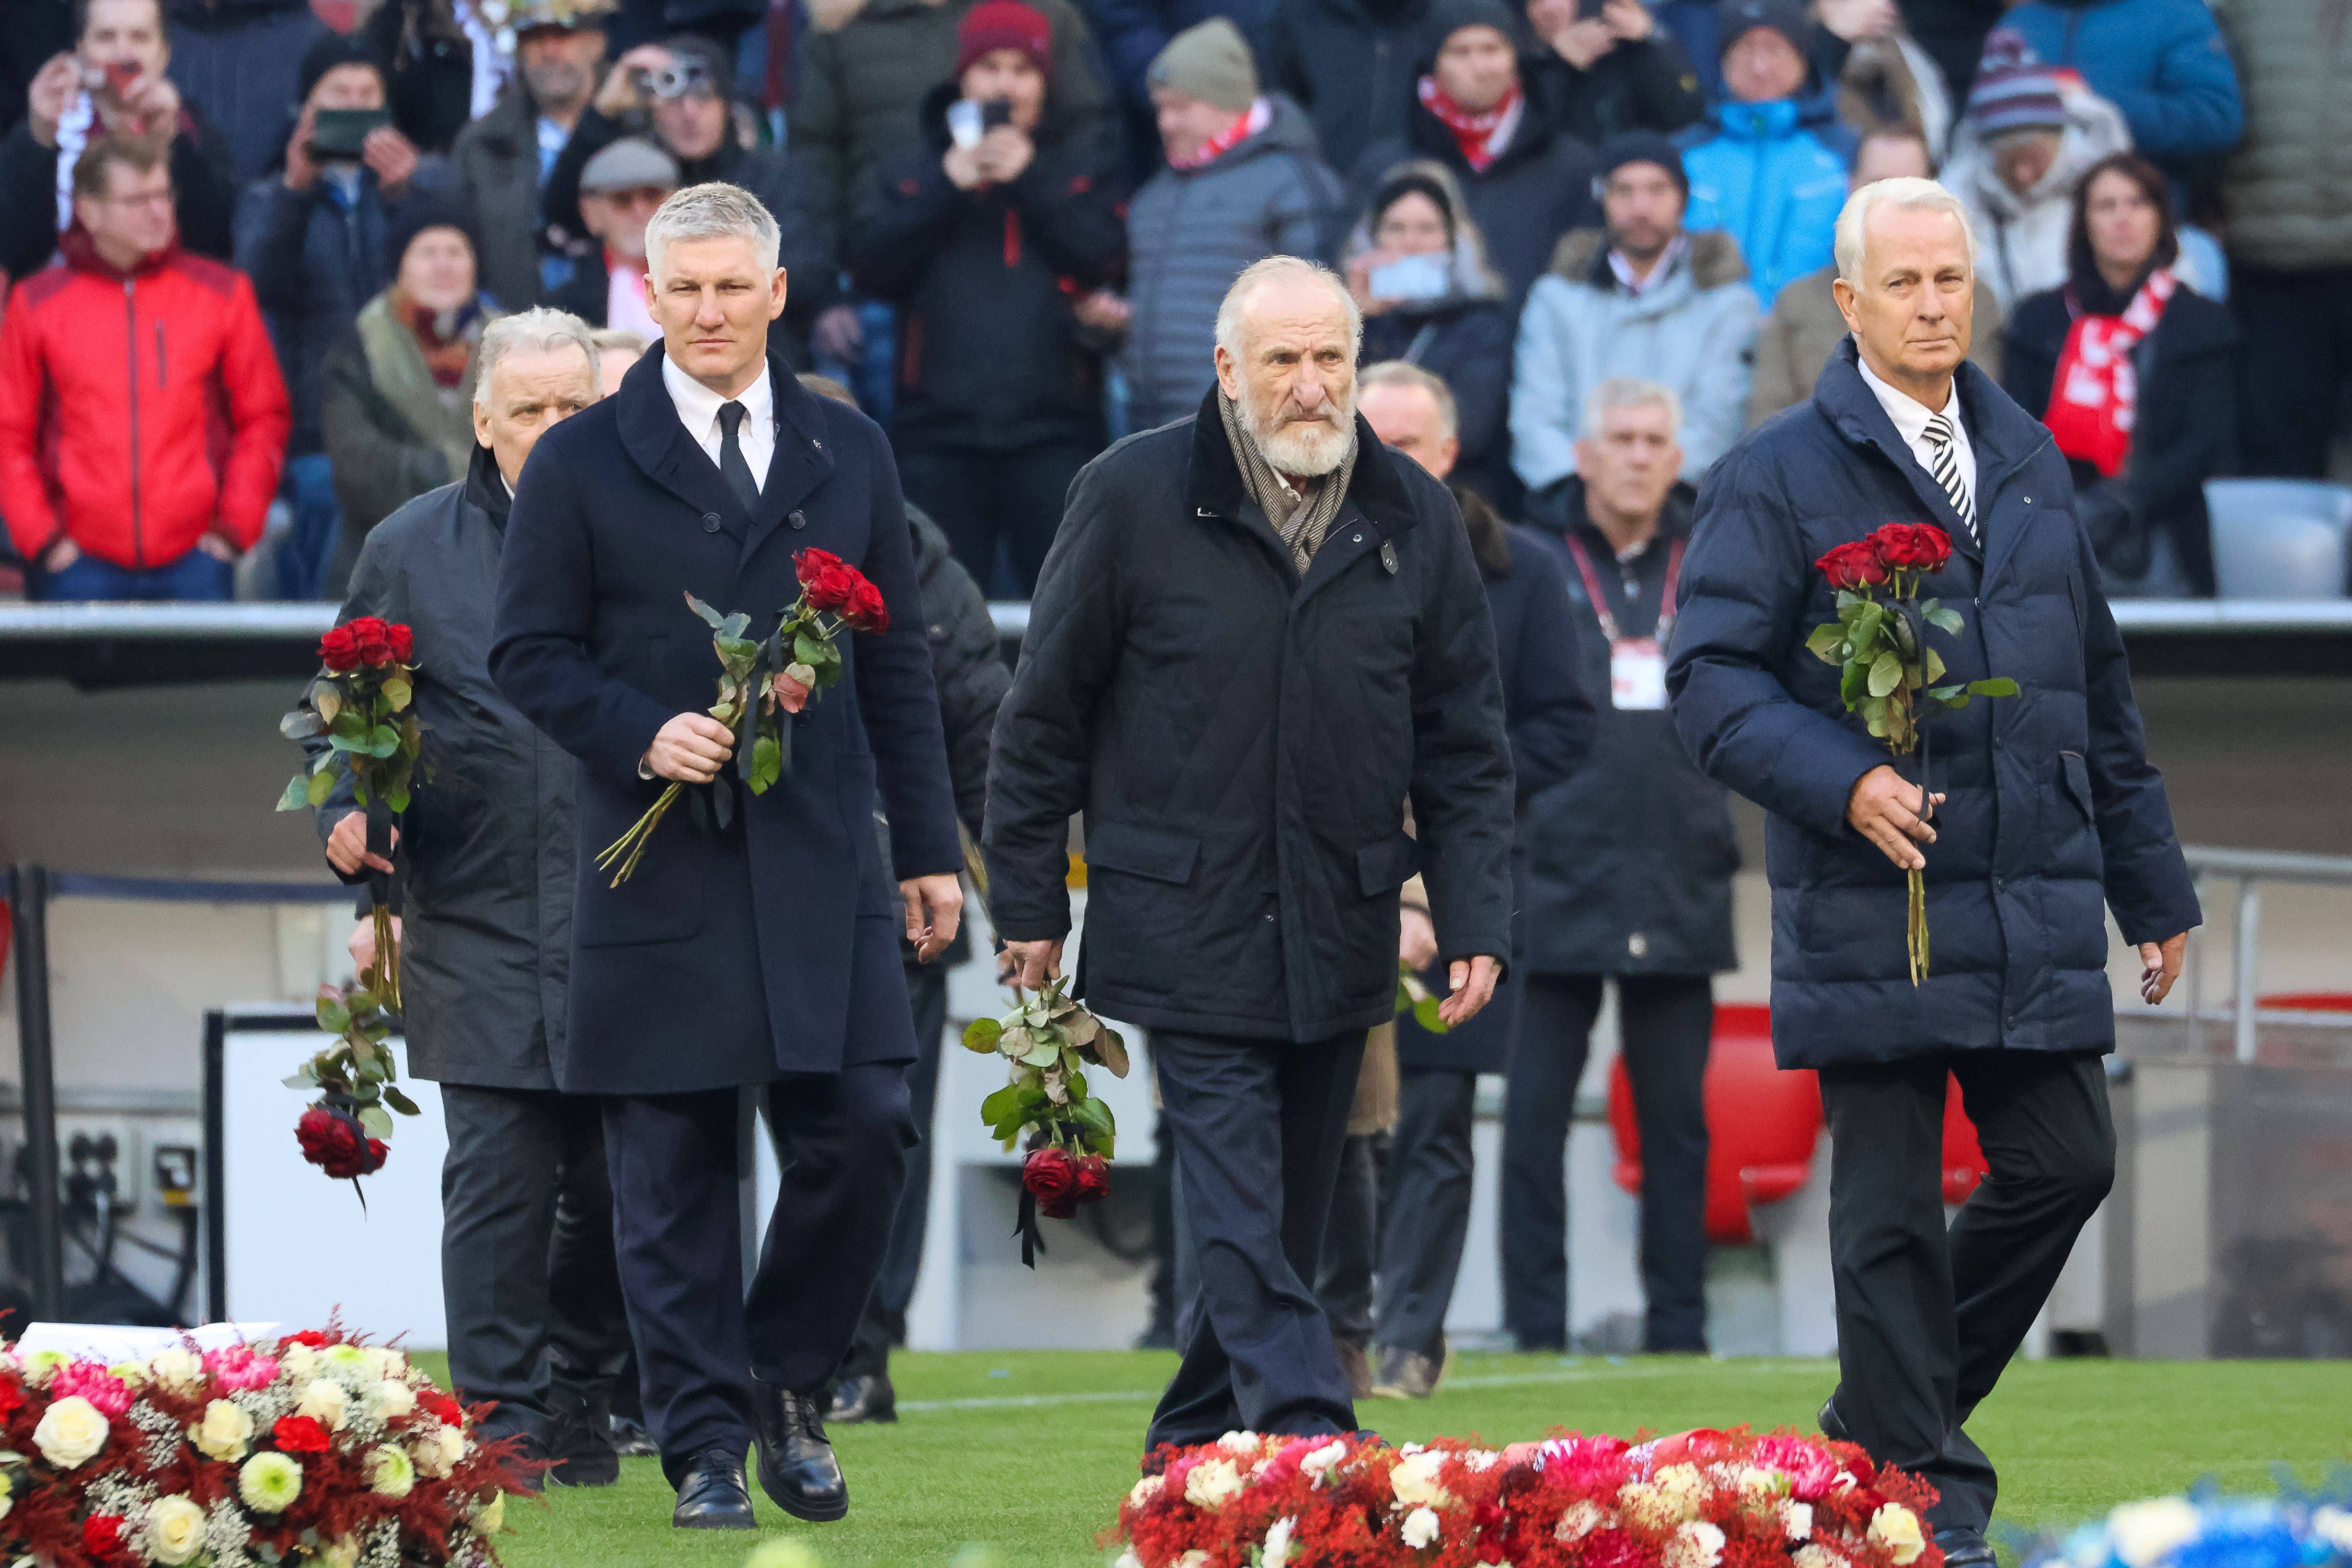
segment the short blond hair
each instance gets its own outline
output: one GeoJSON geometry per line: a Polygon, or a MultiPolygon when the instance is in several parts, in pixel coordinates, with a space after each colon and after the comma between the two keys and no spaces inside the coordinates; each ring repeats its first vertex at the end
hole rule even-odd
{"type": "Polygon", "coordinates": [[[1937,211],[1948,213],[1958,223],[1966,246],[1972,276],[1978,260],[1976,239],[1964,205],[1953,193],[1931,179],[1906,176],[1878,181],[1856,189],[1847,199],[1835,223],[1834,257],[1838,277],[1851,285],[1860,285],[1867,224],[1872,215],[1883,207],[1899,211],[1937,211]]]}
{"type": "Polygon", "coordinates": [[[674,191],[659,206],[646,226],[645,244],[649,273],[659,274],[663,252],[671,241],[739,237],[751,239],[763,272],[776,269],[782,237],[775,217],[757,196],[742,187],[724,182],[707,182],[674,191]]]}
{"type": "Polygon", "coordinates": [[[1608,413],[1615,408],[1656,405],[1665,409],[1672,437],[1678,439],[1683,415],[1681,400],[1674,390],[1661,383],[1641,378],[1622,376],[1606,379],[1590,395],[1585,412],[1585,430],[1597,435],[1608,413]]]}
{"type": "Polygon", "coordinates": [[[1457,437],[1459,426],[1458,404],[1445,380],[1419,365],[1402,360],[1390,360],[1375,363],[1362,371],[1358,376],[1359,396],[1375,386],[1415,387],[1429,395],[1437,409],[1443,438],[1457,437]]]}

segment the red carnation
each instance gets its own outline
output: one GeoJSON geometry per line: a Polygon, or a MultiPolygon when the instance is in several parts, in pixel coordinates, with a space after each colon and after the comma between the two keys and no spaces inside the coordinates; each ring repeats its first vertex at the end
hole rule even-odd
{"type": "Polygon", "coordinates": [[[348,672],[359,664],[359,656],[356,638],[348,625],[332,628],[321,638],[320,649],[322,661],[330,670],[339,673],[348,672]]]}
{"type": "Polygon", "coordinates": [[[1897,571],[1930,573],[1941,570],[1948,562],[1953,549],[1948,532],[1933,525],[1892,523],[1880,527],[1868,541],[1886,566],[1897,571]]]}
{"type": "Polygon", "coordinates": [[[1074,1162],[1076,1176],[1075,1203],[1091,1203],[1106,1197],[1109,1190],[1109,1178],[1107,1163],[1101,1155],[1089,1153],[1074,1162]]]}
{"type": "Polygon", "coordinates": [[[412,628],[406,625],[394,623],[388,626],[388,636],[394,663],[406,664],[412,659],[414,649],[414,637],[412,628]]]}
{"type": "Polygon", "coordinates": [[[337,1179],[350,1179],[373,1173],[381,1167],[389,1150],[382,1141],[367,1137],[354,1117],[323,1104],[313,1104],[303,1111],[295,1130],[305,1159],[337,1179]]]}
{"type": "Polygon", "coordinates": [[[318,1348],[339,1342],[333,1336],[323,1331],[304,1330],[284,1336],[283,1342],[318,1348]]]}
{"type": "Polygon", "coordinates": [[[25,1405],[26,1398],[21,1384],[13,1374],[4,1380],[0,1380],[0,1420],[11,1415],[25,1405]]]}
{"type": "Polygon", "coordinates": [[[1080,1176],[1077,1163],[1064,1149],[1049,1146],[1029,1153],[1023,1169],[1023,1185],[1035,1198],[1039,1211],[1049,1218],[1066,1219],[1073,1216],[1079,1200],[1080,1176]]]}
{"type": "Polygon", "coordinates": [[[93,1557],[103,1558],[113,1556],[122,1550],[123,1543],[121,1538],[125,1520],[123,1516],[106,1514],[93,1514],[84,1519],[82,1533],[84,1550],[93,1557]]]}
{"type": "Polygon", "coordinates": [[[875,634],[887,632],[889,622],[886,605],[879,590],[869,581],[861,576],[842,613],[845,619],[856,629],[875,634]]]}
{"type": "Polygon", "coordinates": [[[416,1402],[419,1407],[447,1426],[461,1426],[464,1418],[463,1409],[457,1400],[436,1390],[428,1389],[418,1393],[416,1402]]]}
{"type": "Polygon", "coordinates": [[[1885,584],[1889,574],[1887,566],[1872,542],[1866,540],[1848,542],[1835,547],[1818,560],[1816,565],[1834,589],[1850,590],[1885,584]]]}
{"type": "Polygon", "coordinates": [[[315,1418],[296,1415],[290,1415],[278,1419],[272,1427],[272,1437],[278,1451],[292,1454],[323,1454],[329,1450],[330,1435],[325,1426],[315,1418]]]}

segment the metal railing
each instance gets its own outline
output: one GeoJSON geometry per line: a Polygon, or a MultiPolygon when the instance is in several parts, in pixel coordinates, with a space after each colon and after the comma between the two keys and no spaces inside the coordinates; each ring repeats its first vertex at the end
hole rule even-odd
{"type": "Polygon", "coordinates": [[[2203,951],[2211,921],[2190,934],[2184,967],[2189,1017],[2192,1029],[2200,1031],[2206,1023],[2227,1021],[2231,1026],[2234,1059],[2244,1064],[2257,1060],[2260,1026],[2289,1024],[2352,1026],[2352,1013],[2261,1008],[2259,1005],[2260,923],[2263,883],[2289,883],[2334,887],[2352,891],[2352,858],[2188,846],[2184,851],[2202,906],[2210,907],[2207,893],[2216,881],[2234,883],[2231,1006],[2209,1014],[2204,1006],[2206,963],[2203,951]]]}

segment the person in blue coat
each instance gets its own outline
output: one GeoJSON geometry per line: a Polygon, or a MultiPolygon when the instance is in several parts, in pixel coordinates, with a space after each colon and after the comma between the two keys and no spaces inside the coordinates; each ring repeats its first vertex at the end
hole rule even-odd
{"type": "MultiPolygon", "coordinates": [[[[1477,1075],[1504,1071],[1517,1026],[1520,987],[1507,976],[1486,1010],[1457,1029],[1433,1035],[1408,1015],[1398,1019],[1399,1120],[1384,1173],[1374,1302],[1373,1391],[1379,1395],[1424,1397],[1434,1391],[1445,1360],[1444,1328],[1468,1229],[1472,1188],[1472,1128],[1477,1075]]],[[[1579,676],[1579,642],[1562,569],[1532,531],[1506,524],[1476,490],[1454,489],[1484,583],[1503,678],[1504,707],[1524,835],[1527,803],[1580,770],[1597,728],[1594,704],[1579,676]]],[[[1461,447],[1454,397],[1445,382],[1419,365],[1394,361],[1370,365],[1360,375],[1360,409],[1381,441],[1444,480],[1453,472],[1461,447]]],[[[1514,951],[1524,947],[1525,866],[1515,863],[1514,951]]]]}
{"type": "Polygon", "coordinates": [[[742,1460],[756,1434],[761,1489],[796,1518],[840,1519],[848,1492],[822,1426],[830,1387],[882,1263],[914,1128],[906,1070],[918,1055],[897,938],[901,926],[927,962],[947,949],[959,925],[961,847],[908,528],[887,439],[862,414],[804,390],[770,337],[787,298],[774,217],[742,188],[714,182],[674,193],[646,228],[652,300],[666,342],[630,369],[618,392],[547,433],[525,467],[508,523],[488,668],[502,694],[579,762],[570,1044],[557,1086],[603,1101],[620,1271],[643,1372],[644,1405],[685,1528],[754,1528],[742,1460]],[[873,582],[890,617],[887,630],[841,635],[842,679],[789,721],[790,762],[779,783],[754,797],[738,777],[727,728],[709,717],[719,665],[687,595],[766,628],[800,595],[794,560],[808,548],[837,554],[873,582]],[[755,1089],[789,1158],[749,1296],[742,1286],[738,1119],[745,1088],[755,1089]],[[625,883],[594,862],[674,782],[686,788],[625,883]],[[889,860],[874,827],[877,804],[887,808],[889,860]]]}
{"type": "Polygon", "coordinates": [[[2042,63],[2060,69],[2078,71],[2090,90],[2116,106],[2129,126],[2133,149],[2182,178],[2200,160],[2215,174],[2220,157],[2236,148],[2245,128],[2237,69],[2213,12],[2202,0],[2029,0],[2003,15],[2000,25],[2021,34],[2042,63]]]}
{"type": "Polygon", "coordinates": [[[2200,910],[2131,691],[2126,658],[2076,506],[2067,463],[2048,433],[1971,363],[1972,245],[1958,200],[1927,180],[1896,178],[1857,191],[1838,221],[1836,298],[1851,331],[1806,402],[1769,418],[1727,453],[1701,489],[1666,679],[1678,733],[1704,771],[1765,807],[1773,938],[1771,1027],[1780,1066],[1817,1068],[1832,1146],[1831,1236],[1843,1383],[1821,1413],[1822,1428],[1939,1489],[1927,1519],[1951,1568],[1991,1568],[1983,1533],[1998,1489],[1992,1464],[1962,1429],[2013,1354],[2112,1180],[2114,1142],[2102,1059],[2116,1041],[2105,910],[2140,951],[2145,1000],[2163,1000],[2200,910]],[[1917,760],[1896,766],[1840,700],[1840,671],[1805,646],[1837,606],[1816,559],[1890,522],[1931,523],[1950,534],[1955,552],[1920,588],[1965,616],[1961,633],[1936,637],[1953,682],[2010,677],[2022,690],[1930,719],[1935,811],[1927,821],[1917,760]],[[1938,1180],[1947,1074],[1956,1075],[1991,1170],[1947,1231],[1938,1180]],[[1915,982],[1906,956],[1906,872],[1924,877],[1933,967],[1915,982]]]}
{"type": "Polygon", "coordinates": [[[1765,312],[1786,284],[1830,263],[1834,222],[1843,201],[1855,138],[1837,118],[1833,95],[1816,89],[1807,52],[1813,30],[1801,7],[1790,0],[1727,0],[1719,15],[1724,95],[1706,121],[1681,137],[1690,193],[1685,223],[1693,231],[1721,230],[1733,236],[1749,268],[1748,281],[1765,312]]]}

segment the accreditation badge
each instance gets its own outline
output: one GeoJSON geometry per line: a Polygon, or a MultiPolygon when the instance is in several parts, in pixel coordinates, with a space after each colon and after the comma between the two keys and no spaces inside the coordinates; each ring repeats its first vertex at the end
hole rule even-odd
{"type": "Polygon", "coordinates": [[[1620,637],[1612,643],[1612,706],[1619,710],[1661,710],[1667,706],[1664,653],[1655,637],[1634,638],[1620,637]]]}

